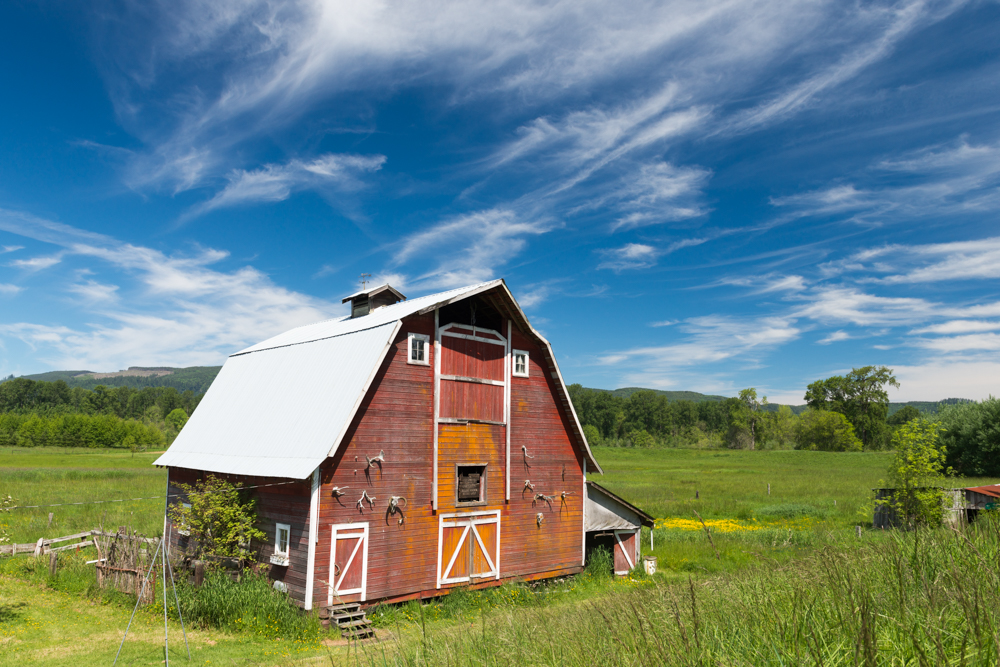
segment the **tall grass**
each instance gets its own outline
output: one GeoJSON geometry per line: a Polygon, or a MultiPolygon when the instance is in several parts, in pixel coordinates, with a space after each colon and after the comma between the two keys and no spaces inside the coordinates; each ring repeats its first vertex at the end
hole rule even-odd
{"type": "Polygon", "coordinates": [[[666,665],[996,665],[1000,656],[1000,607],[995,603],[1000,585],[1000,521],[991,516],[961,534],[943,529],[865,537],[851,544],[845,537],[819,547],[801,559],[782,564],[768,563],[716,578],[671,583],[649,578],[634,587],[620,587],[610,594],[577,603],[498,608],[483,614],[479,623],[398,641],[389,649],[357,653],[356,665],[602,665],[607,666],[666,665]]]}
{"type": "Polygon", "coordinates": [[[185,621],[195,627],[212,628],[264,638],[315,639],[320,633],[319,622],[315,615],[302,613],[291,601],[287,593],[276,591],[265,576],[246,572],[239,581],[234,581],[227,572],[219,571],[208,573],[202,586],[197,588],[178,578],[177,588],[180,605],[185,621]]]}

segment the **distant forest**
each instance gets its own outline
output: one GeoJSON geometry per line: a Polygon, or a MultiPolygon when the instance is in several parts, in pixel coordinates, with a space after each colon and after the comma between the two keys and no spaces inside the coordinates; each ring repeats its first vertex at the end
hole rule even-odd
{"type": "MultiPolygon", "coordinates": [[[[92,389],[70,387],[65,380],[37,381],[22,377],[8,379],[0,383],[0,445],[114,447],[137,449],[169,445],[197,406],[203,396],[190,390],[180,391],[174,387],[108,387],[100,385],[92,389]]],[[[139,381],[148,378],[127,378],[139,381]]]]}

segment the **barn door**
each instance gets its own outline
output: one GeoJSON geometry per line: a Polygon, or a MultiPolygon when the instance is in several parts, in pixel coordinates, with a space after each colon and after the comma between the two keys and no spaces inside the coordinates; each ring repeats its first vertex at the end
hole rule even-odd
{"type": "Polygon", "coordinates": [[[367,566],[368,554],[368,523],[332,525],[330,568],[330,580],[328,584],[328,604],[332,605],[335,601],[340,602],[366,601],[367,566]]]}
{"type": "Polygon", "coordinates": [[[495,511],[442,515],[439,524],[438,586],[456,583],[474,583],[476,579],[500,578],[499,562],[500,552],[500,511],[495,511]]]}
{"type": "Polygon", "coordinates": [[[624,530],[621,531],[617,530],[613,532],[615,536],[614,561],[614,569],[616,574],[621,575],[627,574],[633,570],[638,559],[637,544],[637,535],[636,531],[624,530]]]}

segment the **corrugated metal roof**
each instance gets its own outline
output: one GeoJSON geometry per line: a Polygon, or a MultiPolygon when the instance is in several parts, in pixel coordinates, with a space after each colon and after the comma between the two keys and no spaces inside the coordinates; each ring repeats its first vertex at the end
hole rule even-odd
{"type": "Polygon", "coordinates": [[[397,320],[345,334],[328,336],[305,344],[276,347],[252,354],[238,354],[229,358],[191,418],[169,449],[154,464],[233,474],[304,479],[324,460],[342,436],[399,327],[397,320]]]}
{"type": "Polygon", "coordinates": [[[574,428],[593,471],[602,472],[587,443],[549,343],[531,326],[501,279],[391,304],[356,318],[343,317],[295,328],[231,355],[194,414],[170,448],[155,464],[224,473],[303,479],[336,450],[403,319],[499,287],[511,301],[516,316],[543,347],[574,428]]]}
{"type": "Polygon", "coordinates": [[[290,330],[240,351],[236,355],[284,346],[304,343],[361,330],[398,320],[439,303],[466,296],[502,284],[501,279],[413,299],[376,309],[366,315],[354,318],[342,317],[300,327],[290,330]]]}
{"type": "Polygon", "coordinates": [[[988,496],[1000,498],[1000,484],[991,485],[978,487],[966,487],[964,490],[973,492],[988,496]]]}
{"type": "Polygon", "coordinates": [[[605,488],[591,481],[587,481],[586,488],[587,495],[586,499],[584,528],[585,532],[616,529],[621,530],[636,529],[642,526],[653,527],[655,522],[653,517],[605,488]]]}

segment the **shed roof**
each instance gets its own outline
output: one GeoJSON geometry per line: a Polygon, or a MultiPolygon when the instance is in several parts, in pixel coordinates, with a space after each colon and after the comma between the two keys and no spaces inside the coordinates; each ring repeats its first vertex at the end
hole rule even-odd
{"type": "Polygon", "coordinates": [[[470,296],[491,292],[487,297],[540,343],[561,400],[571,419],[571,428],[594,471],[602,472],[587,443],[549,343],[532,327],[501,279],[391,304],[359,318],[343,317],[295,328],[232,354],[177,439],[154,464],[223,473],[303,479],[338,448],[406,316],[425,313],[470,296]]]}
{"type": "Polygon", "coordinates": [[[966,487],[964,490],[973,492],[992,497],[1000,498],[1000,484],[991,485],[976,487],[966,487]]]}
{"type": "Polygon", "coordinates": [[[620,530],[637,529],[641,526],[654,527],[655,520],[652,516],[605,488],[593,482],[588,480],[586,484],[587,494],[585,512],[585,532],[609,530],[620,530]]]}

